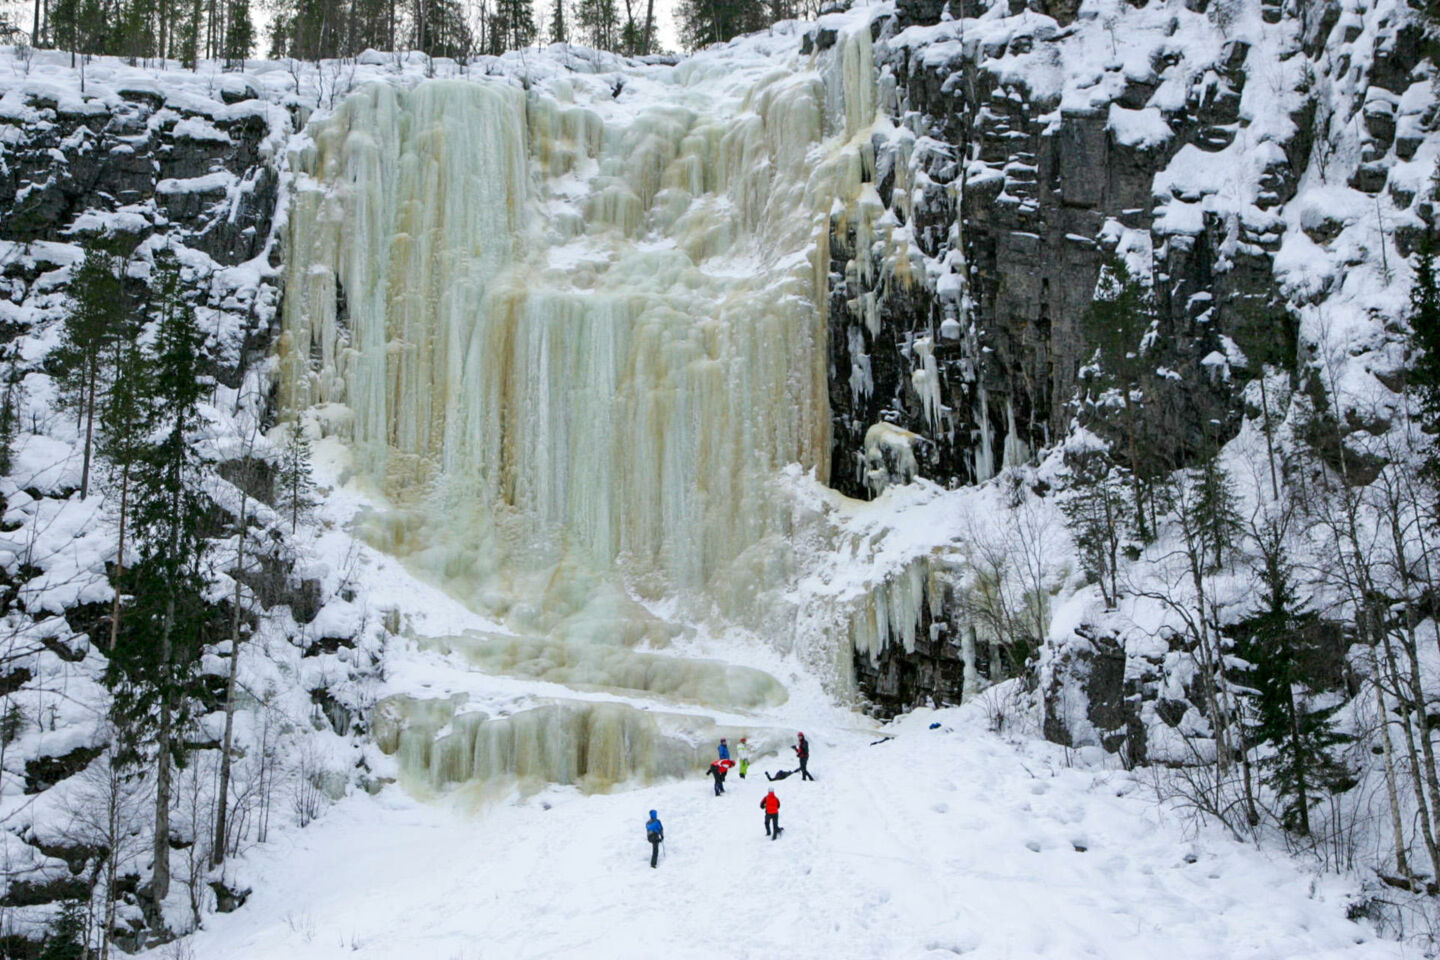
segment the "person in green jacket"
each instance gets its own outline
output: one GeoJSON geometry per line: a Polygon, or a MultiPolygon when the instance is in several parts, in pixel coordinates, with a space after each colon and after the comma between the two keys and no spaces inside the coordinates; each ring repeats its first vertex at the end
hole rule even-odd
{"type": "Polygon", "coordinates": [[[739,774],[740,778],[744,779],[748,770],[751,754],[751,750],[747,737],[741,737],[737,747],[737,752],[739,760],[739,774]]]}

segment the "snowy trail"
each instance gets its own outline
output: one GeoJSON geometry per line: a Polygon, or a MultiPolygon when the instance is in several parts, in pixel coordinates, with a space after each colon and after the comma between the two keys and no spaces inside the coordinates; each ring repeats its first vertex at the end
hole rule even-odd
{"type": "Polygon", "coordinates": [[[1346,884],[1214,834],[1188,840],[1177,823],[1156,813],[1141,785],[1122,772],[1068,769],[1058,748],[1038,742],[1014,746],[982,733],[966,711],[923,712],[897,725],[897,739],[873,747],[862,733],[815,734],[814,784],[791,778],[777,785],[785,835],[774,843],[765,836],[759,802],[768,786],[761,771],[777,769],[783,758],[762,757],[743,781],[733,774],[719,799],[699,771],[686,781],[589,798],[558,788],[472,816],[412,800],[397,788],[344,802],[286,846],[252,850],[244,873],[266,878],[247,907],[212,919],[193,945],[206,960],[463,960],[566,957],[1009,958],[1307,958],[1401,957],[1403,950],[1344,919],[1346,884]],[[666,824],[667,849],[659,870],[650,870],[641,824],[654,806],[666,824]],[[933,716],[948,729],[927,730],[933,716]]]}

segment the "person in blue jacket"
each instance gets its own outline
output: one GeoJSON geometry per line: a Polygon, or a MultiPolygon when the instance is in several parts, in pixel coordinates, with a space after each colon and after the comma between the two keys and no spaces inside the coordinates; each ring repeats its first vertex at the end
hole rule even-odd
{"type": "Polygon", "coordinates": [[[664,838],[662,824],[657,815],[657,811],[651,810],[649,814],[649,819],[645,827],[648,840],[652,846],[651,866],[656,869],[660,845],[664,838]]]}
{"type": "Polygon", "coordinates": [[[718,759],[722,760],[726,760],[730,759],[730,754],[726,738],[721,738],[718,747],[718,759]]]}

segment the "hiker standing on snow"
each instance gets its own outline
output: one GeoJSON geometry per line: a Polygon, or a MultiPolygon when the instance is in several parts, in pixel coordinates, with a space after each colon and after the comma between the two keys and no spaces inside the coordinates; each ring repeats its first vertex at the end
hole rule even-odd
{"type": "Polygon", "coordinates": [[[748,767],[750,763],[751,749],[748,743],[748,738],[742,737],[737,746],[737,751],[739,759],[739,777],[742,779],[746,778],[748,767]]]}
{"type": "Polygon", "coordinates": [[[706,773],[714,778],[714,795],[719,796],[725,792],[723,785],[728,768],[729,761],[716,760],[711,763],[706,773]]]}
{"type": "Polygon", "coordinates": [[[659,853],[660,845],[664,838],[663,833],[663,826],[657,815],[657,811],[653,810],[648,812],[650,818],[645,827],[648,840],[652,846],[651,866],[656,869],[659,853]]]}
{"type": "Polygon", "coordinates": [[[801,732],[797,734],[797,744],[794,749],[799,761],[799,771],[802,776],[802,780],[812,780],[816,779],[808,773],[807,766],[810,753],[809,746],[802,731],[801,732]]]}
{"type": "Polygon", "coordinates": [[[765,813],[764,821],[766,833],[773,840],[778,839],[782,829],[778,822],[778,815],[780,807],[779,799],[772,787],[759,805],[765,813]]]}
{"type": "Polygon", "coordinates": [[[718,760],[730,760],[730,754],[726,738],[721,738],[718,747],[718,760]]]}

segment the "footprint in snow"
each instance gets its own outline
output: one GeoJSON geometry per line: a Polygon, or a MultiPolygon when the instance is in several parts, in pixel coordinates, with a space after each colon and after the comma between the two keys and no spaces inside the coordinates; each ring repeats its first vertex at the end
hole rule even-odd
{"type": "Polygon", "coordinates": [[[948,812],[948,804],[942,802],[932,805],[931,809],[936,813],[943,814],[948,812]]]}

